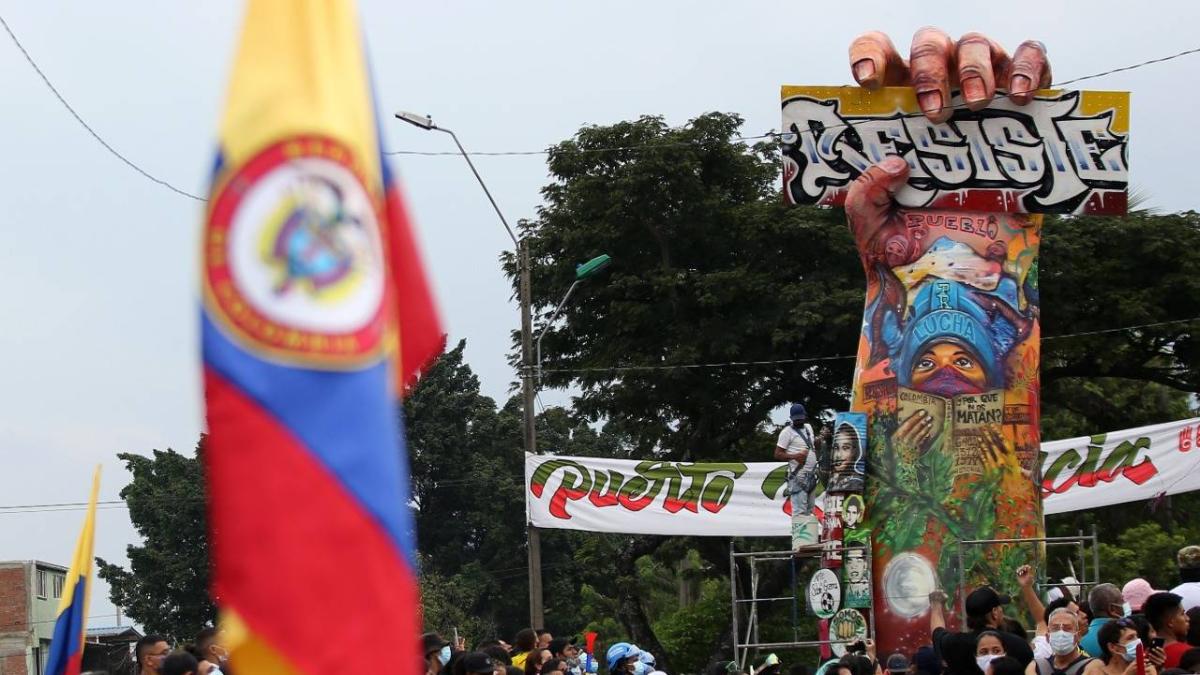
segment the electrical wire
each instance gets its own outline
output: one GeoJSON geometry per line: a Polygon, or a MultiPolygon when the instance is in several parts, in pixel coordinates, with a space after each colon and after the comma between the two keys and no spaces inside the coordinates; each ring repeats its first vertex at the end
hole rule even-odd
{"type": "MultiPolygon", "coordinates": [[[[180,195],[203,202],[207,199],[181,189],[167,181],[154,176],[114,148],[90,126],[66,100],[45,74],[20,41],[1,15],[0,24],[28,63],[51,92],[84,129],[110,153],[143,177],[180,195]]],[[[699,144],[694,142],[687,142],[601,148],[523,150],[519,151],[476,151],[465,153],[472,156],[540,156],[553,152],[566,153],[585,153],[631,151],[643,152],[672,147],[687,147],[699,144]]],[[[1170,55],[1074,78],[1051,84],[1050,87],[1058,87],[1163,63],[1200,52],[1200,46],[1178,52],[1170,55]]],[[[464,153],[454,151],[415,151],[399,150],[385,152],[386,155],[433,156],[458,156],[464,153]]],[[[729,141],[740,142],[780,137],[781,133],[773,131],[761,135],[733,137],[729,141]]],[[[966,107],[965,103],[944,106],[942,110],[966,107]]],[[[920,117],[924,112],[906,114],[903,116],[920,117]]],[[[848,122],[842,126],[854,126],[864,121],[848,122]]],[[[992,99],[999,98],[1004,95],[998,93],[992,99]]],[[[830,125],[826,130],[835,128],[839,125],[830,125]]],[[[800,133],[808,133],[812,130],[804,130],[800,133]]]]}
{"type": "MultiPolygon", "coordinates": [[[[632,372],[689,369],[700,369],[791,364],[856,359],[858,355],[852,354],[801,358],[751,361],[737,361],[664,365],[645,365],[575,368],[542,369],[544,373],[632,372]]],[[[1161,326],[1195,322],[1200,321],[1200,317],[1165,321],[1090,331],[1086,331],[1043,337],[1041,341],[1048,341],[1136,330],[1161,326]]]]}
{"type": "Polygon", "coordinates": [[[0,23],[18,49],[43,82],[57,99],[84,129],[103,147],[111,154],[145,178],[178,194],[202,202],[207,200],[177,187],[170,183],[151,174],[118,151],[102,138],[75,110],[65,99],[51,82],[19,40],[1,15],[0,23]]]}

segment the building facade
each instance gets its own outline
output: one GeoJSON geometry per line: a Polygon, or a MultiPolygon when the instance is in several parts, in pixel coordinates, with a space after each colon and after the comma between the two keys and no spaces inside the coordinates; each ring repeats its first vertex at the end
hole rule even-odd
{"type": "Polygon", "coordinates": [[[68,570],[63,567],[39,561],[0,561],[0,675],[42,675],[68,570]]]}

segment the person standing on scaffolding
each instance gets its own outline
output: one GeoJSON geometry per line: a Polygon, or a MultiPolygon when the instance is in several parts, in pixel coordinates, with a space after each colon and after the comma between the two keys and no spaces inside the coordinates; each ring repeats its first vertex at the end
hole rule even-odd
{"type": "MultiPolygon", "coordinates": [[[[790,409],[790,421],[780,432],[773,456],[777,461],[788,461],[787,488],[791,508],[793,551],[818,545],[818,524],[813,512],[813,496],[818,480],[818,441],[808,420],[805,405],[795,402],[790,409]]],[[[826,428],[820,441],[825,441],[829,432],[826,428]]]]}

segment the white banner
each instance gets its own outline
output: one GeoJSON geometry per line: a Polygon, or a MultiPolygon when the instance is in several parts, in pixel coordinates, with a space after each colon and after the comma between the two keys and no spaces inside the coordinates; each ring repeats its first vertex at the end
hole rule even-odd
{"type": "MultiPolygon", "coordinates": [[[[775,462],[749,463],[689,463],[536,455],[526,455],[525,478],[528,522],[539,528],[617,533],[712,536],[791,536],[786,496],[786,464],[775,462]]],[[[1051,442],[1042,444],[1042,482],[1045,512],[1050,515],[1200,489],[1200,418],[1092,436],[1051,442]]]]}
{"type": "Polygon", "coordinates": [[[1068,512],[1180,493],[1200,489],[1200,447],[1200,417],[1186,420],[1130,429],[1113,433],[1042,443],[1042,489],[1044,509],[1047,514],[1068,512]]]}

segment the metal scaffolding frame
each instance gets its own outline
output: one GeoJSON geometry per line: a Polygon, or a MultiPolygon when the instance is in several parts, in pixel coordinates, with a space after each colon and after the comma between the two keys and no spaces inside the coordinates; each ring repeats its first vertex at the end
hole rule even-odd
{"type": "MultiPolygon", "coordinates": [[[[1075,547],[1074,558],[1080,565],[1075,571],[1081,591],[1077,600],[1081,602],[1087,598],[1086,590],[1100,583],[1100,567],[1097,528],[1093,523],[1091,535],[1085,535],[1080,530],[1076,536],[998,539],[964,540],[958,542],[959,546],[956,555],[958,583],[960,588],[965,587],[967,572],[964,568],[964,546],[982,546],[1004,544],[1034,544],[1034,566],[1040,577],[1035,583],[1035,588],[1044,589],[1057,586],[1046,582],[1044,565],[1041,565],[1043,548],[1058,546],[1075,547]],[[1090,544],[1092,563],[1089,568],[1085,546],[1090,544]]],[[[966,594],[962,593],[959,602],[960,617],[966,615],[965,606],[966,594]]]]}
{"type": "MultiPolygon", "coordinates": [[[[822,546],[798,552],[789,550],[736,552],[733,539],[730,544],[730,577],[732,642],[733,658],[743,672],[751,651],[762,649],[785,649],[818,647],[829,644],[845,642],[841,640],[801,640],[798,631],[800,613],[808,610],[798,585],[798,568],[810,562],[814,562],[827,552],[827,547],[834,544],[843,548],[856,548],[856,546],[842,546],[841,542],[825,542],[822,546]],[[759,642],[758,603],[790,601],[793,640],[788,642],[759,642]],[[759,564],[787,561],[791,582],[791,595],[762,598],[758,597],[760,573],[759,564]],[[744,598],[739,595],[739,561],[746,561],[750,575],[750,596],[744,598]],[[749,607],[747,619],[744,626],[745,638],[742,639],[741,609],[744,604],[749,607]]],[[[868,637],[873,639],[875,634],[874,613],[868,612],[868,637]]]]}
{"type": "MultiPolygon", "coordinates": [[[[808,608],[798,588],[798,569],[827,552],[824,548],[817,547],[801,552],[785,551],[759,551],[739,552],[735,551],[735,540],[730,540],[730,578],[732,641],[733,659],[743,671],[751,651],[762,649],[783,649],[816,647],[843,641],[837,640],[801,640],[798,631],[799,615],[808,608]],[[759,642],[758,603],[791,601],[793,641],[788,642],[759,642]],[[791,582],[791,595],[762,598],[758,597],[760,574],[759,566],[763,563],[776,563],[787,561],[791,582]],[[739,561],[744,561],[750,572],[750,597],[740,597],[739,561]],[[741,620],[742,605],[750,606],[744,626],[741,620]]],[[[1035,583],[1035,588],[1044,589],[1057,585],[1046,583],[1044,566],[1040,564],[1044,547],[1074,546],[1073,560],[1079,562],[1076,572],[1082,598],[1086,598],[1086,590],[1099,583],[1099,555],[1097,529],[1093,524],[1091,535],[1084,535],[1081,530],[1077,536],[997,539],[965,540],[958,542],[957,561],[959,588],[965,587],[967,571],[964,567],[964,546],[1008,545],[1034,545],[1034,565],[1041,577],[1035,583]],[[1087,551],[1089,545],[1091,549],[1091,564],[1089,565],[1087,551]]],[[[876,633],[873,611],[868,611],[868,637],[873,639],[876,633]]],[[[960,599],[960,616],[965,616],[965,592],[960,599]]]]}

